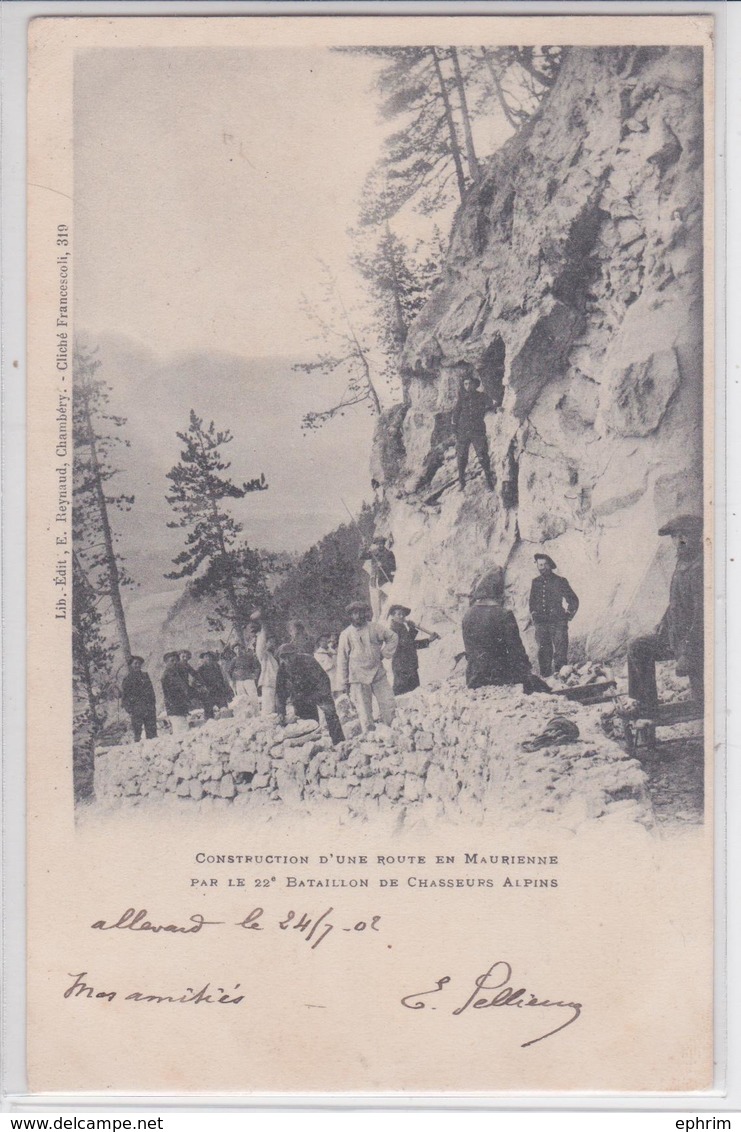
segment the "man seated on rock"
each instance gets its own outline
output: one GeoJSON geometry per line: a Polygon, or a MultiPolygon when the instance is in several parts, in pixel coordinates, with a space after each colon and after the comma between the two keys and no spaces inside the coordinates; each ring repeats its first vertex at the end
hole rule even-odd
{"type": "Polygon", "coordinates": [[[539,669],[541,676],[548,677],[568,663],[568,624],[578,612],[579,599],[565,578],[556,574],[556,564],[549,555],[539,552],[534,557],[539,576],[532,580],[529,604],[538,650],[539,669]]]}
{"type": "Polygon", "coordinates": [[[485,686],[522,684],[524,692],[550,692],[549,686],[533,675],[529,659],[522,642],[514,615],[503,608],[504,588],[504,570],[495,566],[480,579],[472,593],[472,603],[463,618],[462,629],[467,665],[466,680],[468,688],[475,689],[485,686]]]}
{"type": "Polygon", "coordinates": [[[183,670],[179,652],[169,652],[164,655],[165,668],[161,683],[163,691],[165,706],[173,734],[188,731],[187,717],[192,705],[191,692],[187,678],[183,670]]]}
{"type": "Polygon", "coordinates": [[[143,728],[147,739],[157,738],[156,700],[151,680],[148,674],[143,671],[144,659],[140,656],[132,656],[129,661],[129,670],[123,681],[121,700],[124,710],[129,714],[135,743],[140,740],[143,728]]]}
{"type": "Polygon", "coordinates": [[[211,651],[205,651],[200,654],[200,658],[203,662],[198,668],[197,673],[203,687],[202,700],[206,719],[212,719],[216,708],[226,707],[233,697],[233,693],[225,680],[218,661],[217,654],[211,651]]]}
{"type": "Polygon", "coordinates": [[[401,695],[420,687],[418,650],[426,648],[433,642],[440,639],[437,633],[428,634],[423,640],[418,637],[420,629],[414,622],[406,620],[412,610],[404,605],[394,604],[389,609],[389,620],[390,626],[398,638],[398,644],[392,660],[393,690],[395,696],[401,695]]]}
{"type": "Polygon", "coordinates": [[[349,694],[358,714],[363,732],[374,730],[373,713],[373,698],[376,702],[382,722],[388,725],[392,723],[396,713],[395,699],[384,669],[383,659],[393,657],[398,643],[397,635],[387,626],[372,622],[370,607],[364,601],[356,601],[347,606],[347,610],[351,623],[340,635],[338,647],[338,683],[344,693],[349,694]]]}
{"type": "Polygon", "coordinates": [[[458,471],[459,489],[464,491],[466,480],[466,471],[470,447],[473,446],[482,468],[488,489],[495,490],[495,484],[491,469],[485,418],[487,412],[494,411],[495,407],[487,395],[479,390],[481,381],[471,372],[464,377],[457,402],[453,411],[452,421],[456,439],[456,454],[458,471]]]}
{"type": "Polygon", "coordinates": [[[291,702],[297,719],[311,719],[319,722],[319,710],[323,713],[332,743],[336,746],[344,740],[344,734],[337,712],[328,675],[312,655],[297,651],[295,644],[286,643],[279,647],[277,657],[279,666],[276,679],[275,698],[276,711],[284,723],[287,704],[291,702]]]}
{"type": "Polygon", "coordinates": [[[628,673],[629,695],[638,702],[640,712],[652,717],[658,709],[658,693],[656,679],[656,661],[675,658],[677,676],[688,676],[692,700],[702,707],[704,699],[704,602],[702,519],[691,515],[681,515],[665,525],[658,532],[660,536],[671,536],[676,550],[677,560],[670,587],[669,606],[654,633],[631,641],[628,650],[628,673]]]}

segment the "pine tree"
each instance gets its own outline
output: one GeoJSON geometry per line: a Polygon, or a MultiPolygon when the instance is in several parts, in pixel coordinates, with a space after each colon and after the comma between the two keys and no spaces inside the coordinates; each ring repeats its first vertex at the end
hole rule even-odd
{"type": "Polygon", "coordinates": [[[107,484],[119,473],[110,460],[116,445],[129,443],[119,434],[127,420],[110,412],[108,408],[110,393],[107,383],[96,376],[102,364],[95,356],[97,351],[88,352],[77,345],[73,360],[73,378],[74,382],[73,417],[74,456],[73,467],[73,539],[87,582],[97,596],[105,595],[111,604],[120,648],[126,661],[130,655],[130,645],[120,589],[130,581],[116,547],[116,537],[111,524],[111,511],[130,510],[135,498],[124,493],[111,494],[107,484]]]}
{"type": "Polygon", "coordinates": [[[229,621],[241,643],[245,643],[244,629],[251,609],[261,598],[264,578],[255,552],[238,541],[242,528],[223,506],[225,500],[243,499],[247,494],[268,489],[264,475],[238,485],[224,475],[231,465],[222,458],[221,449],[233,439],[232,432],[217,430],[212,421],[208,426],[191,410],[188,431],[176,433],[184,445],[179,462],[166,474],[173,486],[166,498],[179,518],[168,523],[169,527],[187,529],[185,548],[172,560],[177,569],[165,575],[170,579],[193,578],[191,589],[196,598],[211,596],[217,599],[216,617],[229,621]]]}
{"type": "Polygon", "coordinates": [[[459,201],[464,199],[468,184],[478,176],[478,164],[470,165],[472,146],[465,155],[465,122],[461,117],[460,91],[464,80],[457,87],[452,58],[448,49],[431,46],[416,47],[368,47],[344,49],[381,58],[387,63],[377,76],[376,87],[381,96],[380,107],[382,117],[388,120],[401,118],[404,125],[386,139],[379,170],[387,185],[386,204],[389,215],[393,215],[408,202],[414,200],[421,211],[431,213],[449,203],[451,198],[450,181],[454,179],[459,201]],[[466,174],[466,155],[469,159],[468,178],[466,174]],[[458,112],[453,100],[458,94],[458,112]]]}
{"type": "Polygon", "coordinates": [[[439,230],[435,229],[430,246],[418,241],[412,249],[394,232],[387,217],[378,230],[371,232],[359,229],[352,233],[357,250],[351,261],[367,284],[372,301],[374,313],[372,331],[384,357],[383,373],[391,386],[401,380],[404,401],[408,401],[408,392],[400,362],[409,330],[419,310],[423,307],[440,275],[444,253],[443,243],[439,230]]]}
{"type": "Polygon", "coordinates": [[[93,796],[94,761],[96,741],[107,723],[106,705],[117,695],[113,674],[113,647],[106,641],[97,596],[86,575],[79,556],[73,551],[72,629],[73,695],[73,779],[75,800],[80,802],[93,796]]]}

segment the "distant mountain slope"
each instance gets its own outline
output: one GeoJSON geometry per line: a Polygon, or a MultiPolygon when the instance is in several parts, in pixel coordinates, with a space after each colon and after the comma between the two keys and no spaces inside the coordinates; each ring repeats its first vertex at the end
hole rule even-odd
{"type": "Polygon", "coordinates": [[[360,408],[316,431],[304,433],[300,425],[305,412],[332,404],[341,394],[345,381],[311,377],[291,371],[291,358],[241,358],[225,353],[186,354],[162,358],[146,346],[123,337],[99,336],[84,330],[79,337],[86,346],[100,348],[101,374],[113,387],[112,410],[128,418],[124,433],[131,446],[115,454],[122,473],[112,484],[137,496],[132,512],[115,515],[114,526],[131,574],[139,584],[137,598],[176,587],[163,579],[182,543],[183,533],[166,527],[172,515],[165,498],[168,487],[166,473],[177,460],[181,446],[175,432],[186,429],[190,409],[234,433],[234,440],[225,450],[232,463],[231,473],[237,482],[264,472],[271,489],[235,502],[233,512],[243,526],[250,545],[270,549],[303,550],[347,518],[343,498],[354,512],[370,493],[368,467],[373,419],[360,408]]]}

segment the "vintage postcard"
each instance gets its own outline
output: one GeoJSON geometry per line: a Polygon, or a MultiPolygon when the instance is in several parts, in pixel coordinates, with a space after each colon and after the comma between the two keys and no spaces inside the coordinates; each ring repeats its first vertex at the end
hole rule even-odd
{"type": "Polygon", "coordinates": [[[716,1085],[713,1005],[713,702],[713,18],[711,17],[433,17],[36,18],[29,34],[29,351],[28,1082],[32,1092],[297,1094],[691,1093],[716,1085]]]}

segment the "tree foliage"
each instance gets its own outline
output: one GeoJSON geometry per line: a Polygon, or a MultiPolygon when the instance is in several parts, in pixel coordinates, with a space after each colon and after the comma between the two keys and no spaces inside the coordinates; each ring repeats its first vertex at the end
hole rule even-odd
{"type": "Polygon", "coordinates": [[[127,660],[130,648],[120,588],[131,583],[118,548],[118,539],[111,522],[111,515],[117,511],[130,511],[135,497],[124,492],[111,492],[110,482],[120,473],[115,466],[115,448],[130,445],[122,433],[127,419],[110,412],[110,386],[97,375],[102,363],[97,357],[97,350],[89,351],[77,344],[73,357],[73,434],[74,448],[73,471],[73,540],[81,568],[96,599],[105,598],[111,605],[121,651],[127,660]]]}
{"type": "Polygon", "coordinates": [[[425,46],[417,47],[369,47],[342,49],[380,58],[385,62],[375,81],[381,118],[400,124],[385,140],[383,156],[369,174],[360,220],[364,224],[378,224],[378,202],[382,200],[384,216],[393,216],[409,203],[427,215],[464,200],[468,188],[480,178],[481,164],[475,126],[477,120],[502,112],[512,130],[517,130],[532,116],[557,77],[563,53],[559,47],[525,47],[467,48],[425,46]]]}
{"type": "Polygon", "coordinates": [[[365,405],[373,415],[381,414],[381,404],[377,378],[374,374],[370,348],[361,330],[357,312],[345,303],[336,279],[326,263],[319,261],[322,279],[318,302],[310,304],[304,299],[303,310],[316,328],[315,340],[321,344],[314,359],[293,365],[294,370],[310,375],[331,376],[338,372],[347,378],[347,384],[339,400],[327,409],[309,412],[303,418],[304,429],[316,429],[334,417],[357,405],[365,405]]]}
{"type": "Polygon", "coordinates": [[[73,728],[73,778],[75,799],[80,802],[93,796],[94,756],[96,741],[105,729],[108,718],[108,706],[116,697],[118,691],[114,681],[113,668],[115,649],[106,639],[99,607],[99,599],[87,577],[78,554],[73,552],[72,619],[73,728]]]}
{"type": "Polygon", "coordinates": [[[344,524],[328,534],[307,551],[289,570],[274,593],[274,606],[278,625],[292,618],[300,619],[314,638],[323,633],[339,632],[347,623],[346,607],[352,600],[368,598],[368,578],[359,559],[361,547],[371,540],[374,522],[374,512],[370,506],[364,504],[356,524],[344,524]]]}
{"type": "Polygon", "coordinates": [[[187,530],[184,549],[172,560],[176,568],[165,576],[170,579],[192,578],[191,591],[196,598],[207,596],[217,598],[214,628],[222,628],[224,622],[230,623],[241,640],[251,607],[261,600],[266,586],[264,570],[259,555],[240,540],[242,527],[225,508],[224,503],[268,488],[264,474],[238,485],[225,474],[232,464],[222,456],[222,448],[234,439],[230,431],[217,429],[213,421],[208,426],[191,410],[188,430],[176,433],[184,445],[179,462],[166,474],[172,485],[166,499],[178,517],[167,523],[169,527],[187,530]]]}

